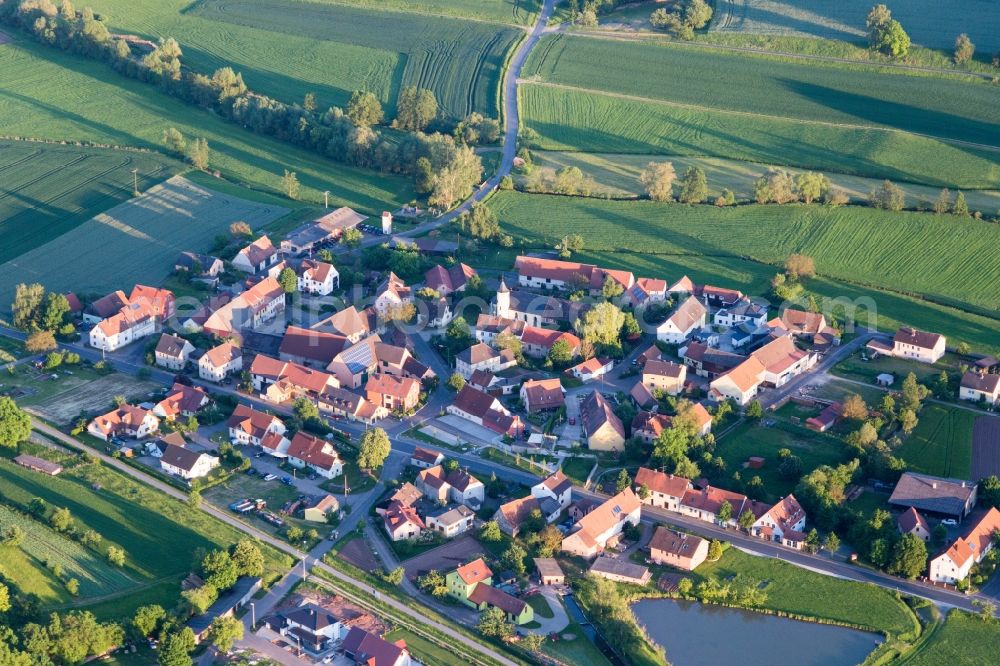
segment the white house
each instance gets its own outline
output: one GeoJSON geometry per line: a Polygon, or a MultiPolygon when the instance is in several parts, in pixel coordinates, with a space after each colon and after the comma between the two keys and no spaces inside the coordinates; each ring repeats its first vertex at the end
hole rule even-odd
{"type": "Polygon", "coordinates": [[[275,433],[282,436],[287,430],[281,419],[265,412],[256,410],[244,404],[238,404],[227,422],[230,440],[235,443],[247,445],[261,446],[262,439],[269,433],[275,433]]]}
{"type": "Polygon", "coordinates": [[[693,296],[688,298],[676,308],[674,312],[661,324],[656,329],[657,339],[668,344],[681,344],[695,332],[705,326],[707,318],[707,309],[693,296]]]}
{"type": "Polygon", "coordinates": [[[790,336],[783,336],[773,340],[750,354],[751,357],[759,361],[764,368],[762,379],[763,383],[776,387],[780,387],[796,376],[810,369],[815,365],[817,358],[816,354],[798,349],[790,336]]]}
{"type": "Polygon", "coordinates": [[[334,478],[343,474],[343,461],[331,443],[301,431],[296,433],[287,450],[288,462],[297,468],[307,468],[319,475],[329,479],[334,478]]]}
{"type": "Polygon", "coordinates": [[[297,288],[301,292],[318,296],[329,295],[335,289],[339,287],[339,273],[333,265],[323,262],[305,259],[296,271],[297,277],[297,288]]]}
{"type": "Polygon", "coordinates": [[[254,274],[264,271],[276,263],[278,259],[278,252],[266,235],[259,238],[240,250],[232,261],[233,267],[244,272],[254,274]]]}
{"type": "Polygon", "coordinates": [[[183,338],[171,334],[163,333],[160,338],[155,349],[154,354],[156,365],[177,371],[183,370],[187,363],[191,353],[196,349],[192,344],[183,338]]]}
{"type": "Polygon", "coordinates": [[[636,474],[634,482],[635,488],[643,503],[653,507],[663,508],[673,511],[679,511],[679,507],[686,491],[692,487],[688,479],[643,467],[640,467],[636,474]],[[648,494],[645,498],[641,498],[643,486],[648,494]]]}
{"type": "Polygon", "coordinates": [[[713,323],[718,326],[729,328],[745,323],[760,327],[766,323],[768,311],[766,305],[756,303],[745,297],[735,304],[716,311],[713,317],[713,323]]]}
{"type": "Polygon", "coordinates": [[[967,535],[956,540],[947,550],[930,561],[929,566],[929,579],[935,582],[954,584],[966,578],[974,565],[980,562],[993,547],[993,533],[1000,528],[1000,511],[992,507],[987,514],[973,527],[967,535]]]}
{"type": "Polygon", "coordinates": [[[531,488],[531,496],[541,500],[547,498],[554,500],[563,509],[567,508],[571,502],[572,498],[572,483],[560,470],[551,475],[531,488]]]}
{"type": "Polygon", "coordinates": [[[89,340],[90,346],[108,352],[114,351],[142,338],[155,334],[158,330],[158,322],[155,311],[146,301],[140,301],[126,305],[116,314],[102,320],[93,327],[89,334],[89,340]]]}
{"type": "Polygon", "coordinates": [[[220,464],[218,458],[204,453],[199,453],[174,444],[168,444],[159,460],[160,466],[166,473],[189,480],[206,476],[220,464]]]}
{"type": "Polygon", "coordinates": [[[514,366],[517,362],[513,352],[507,349],[497,350],[483,343],[477,343],[457,354],[455,358],[457,372],[464,378],[468,380],[476,370],[484,370],[495,373],[514,366]]]}
{"type": "Polygon", "coordinates": [[[731,399],[741,406],[748,404],[757,394],[764,379],[765,367],[756,357],[750,357],[735,367],[720,375],[710,383],[710,389],[709,394],[712,399],[719,401],[727,399],[731,399]]]}
{"type": "Polygon", "coordinates": [[[472,528],[475,518],[475,513],[465,505],[458,505],[457,507],[440,509],[428,515],[425,520],[427,528],[447,538],[451,538],[467,531],[472,528]]]}
{"type": "Polygon", "coordinates": [[[631,525],[638,525],[641,514],[641,503],[633,491],[629,488],[609,499],[589,513],[579,519],[573,532],[564,538],[561,547],[563,551],[589,559],[593,558],[606,548],[615,545],[626,524],[631,525]]]}
{"type": "Polygon", "coordinates": [[[227,341],[207,351],[199,360],[199,376],[203,379],[215,382],[222,382],[227,376],[242,370],[242,351],[236,344],[227,341]]]}
{"type": "Polygon", "coordinates": [[[959,390],[959,398],[965,400],[976,402],[982,402],[995,405],[1000,403],[1000,374],[990,374],[974,371],[967,371],[962,378],[959,390]]]}
{"type": "Polygon", "coordinates": [[[920,331],[910,327],[900,327],[895,334],[891,347],[878,340],[873,340],[866,344],[867,348],[875,352],[926,363],[936,363],[946,353],[946,337],[939,334],[920,331]]]}
{"type": "Polygon", "coordinates": [[[795,549],[801,549],[805,541],[806,514],[794,496],[788,495],[782,499],[756,520],[751,529],[754,535],[769,541],[776,542],[795,549]]]}
{"type": "Polygon", "coordinates": [[[92,435],[107,442],[114,437],[129,437],[137,439],[141,439],[154,433],[158,430],[159,420],[151,411],[127,404],[123,404],[117,408],[103,415],[96,417],[88,426],[88,432],[92,435]]]}

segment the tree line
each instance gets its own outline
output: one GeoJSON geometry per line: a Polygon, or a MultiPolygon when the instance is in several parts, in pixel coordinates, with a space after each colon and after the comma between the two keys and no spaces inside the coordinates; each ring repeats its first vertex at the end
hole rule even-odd
{"type": "MultiPolygon", "coordinates": [[[[499,122],[474,113],[459,124],[456,137],[438,132],[423,132],[437,116],[437,103],[431,91],[406,88],[401,92],[394,126],[406,132],[400,136],[385,137],[373,127],[384,121],[384,113],[377,97],[369,91],[355,91],[346,109],[334,106],[324,111],[317,108],[314,94],[306,95],[302,104],[287,104],[249,89],[238,72],[224,66],[208,76],[183,64],[181,46],[172,38],[161,39],[156,47],[143,54],[148,47],[111,33],[90,7],[78,11],[66,0],[58,7],[49,0],[0,0],[0,22],[32,34],[39,42],[106,63],[125,76],[157,85],[167,94],[213,112],[256,133],[270,136],[302,147],[343,164],[412,176],[418,193],[429,195],[429,204],[445,209],[469,195],[482,176],[482,163],[469,144],[499,139],[499,122]]],[[[207,142],[199,138],[188,157],[200,168],[207,166],[207,142]]]]}

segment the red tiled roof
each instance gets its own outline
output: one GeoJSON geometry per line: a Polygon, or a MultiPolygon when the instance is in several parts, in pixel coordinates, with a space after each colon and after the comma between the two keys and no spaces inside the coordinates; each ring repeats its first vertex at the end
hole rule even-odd
{"type": "Polygon", "coordinates": [[[281,420],[276,416],[260,411],[254,409],[244,404],[238,404],[227,423],[228,427],[240,430],[255,438],[260,439],[272,425],[275,422],[281,423],[281,420]]]}
{"type": "Polygon", "coordinates": [[[515,616],[519,616],[524,610],[526,606],[525,602],[485,583],[479,583],[469,596],[469,600],[478,605],[485,603],[489,606],[499,608],[508,614],[515,616]]]}
{"type": "Polygon", "coordinates": [[[921,348],[928,349],[933,349],[943,337],[939,334],[921,331],[910,327],[902,327],[896,331],[894,338],[894,343],[900,343],[914,345],[921,348]]]}
{"type": "Polygon", "coordinates": [[[634,484],[637,486],[645,485],[650,491],[660,493],[674,497],[683,497],[690,486],[690,481],[682,477],[672,475],[650,469],[641,466],[636,474],[634,484]]]}
{"type": "Polygon", "coordinates": [[[290,457],[295,458],[309,464],[326,470],[330,470],[341,462],[339,455],[330,443],[301,431],[293,437],[287,453],[290,457]]]}
{"type": "Polygon", "coordinates": [[[477,559],[461,566],[456,569],[456,573],[463,582],[468,585],[479,583],[492,578],[493,573],[482,558],[477,559]]]}

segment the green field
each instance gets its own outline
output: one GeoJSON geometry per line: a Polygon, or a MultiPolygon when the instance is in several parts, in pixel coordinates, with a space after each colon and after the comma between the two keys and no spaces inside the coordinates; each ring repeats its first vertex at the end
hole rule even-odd
{"type": "Polygon", "coordinates": [[[286,213],[288,209],[219,194],[196,185],[181,177],[175,177],[138,197],[105,212],[51,241],[0,265],[0,305],[12,302],[14,285],[21,281],[44,283],[49,290],[103,293],[145,282],[159,284],[172,270],[178,254],[184,250],[206,251],[216,235],[226,233],[230,224],[242,220],[256,229],[286,213]],[[61,268],[57,271],[51,270],[54,264],[61,268]]]}
{"type": "Polygon", "coordinates": [[[278,140],[256,135],[209,113],[167,96],[154,86],[119,76],[107,66],[25,40],[0,46],[0,135],[25,136],[57,140],[82,140],[160,150],[163,131],[174,126],[187,137],[206,137],[211,148],[210,168],[219,170],[224,176],[265,191],[277,192],[284,168],[295,170],[302,185],[301,199],[322,203],[324,190],[330,190],[331,205],[348,205],[370,214],[408,202],[415,196],[409,179],[344,166],[278,140]]]}
{"type": "Polygon", "coordinates": [[[332,4],[349,5],[381,10],[392,10],[448,16],[522,25],[529,25],[534,22],[542,4],[542,0],[319,0],[332,4]]]}
{"type": "Polygon", "coordinates": [[[131,197],[133,189],[133,169],[138,169],[140,189],[146,189],[183,169],[180,163],[155,153],[111,150],[19,141],[0,141],[0,236],[4,241],[0,247],[0,264],[40,245],[71,229],[97,214],[131,197]]]}
{"type": "MultiPolygon", "coordinates": [[[[840,0],[834,3],[823,0],[719,0],[714,4],[716,13],[709,31],[807,36],[861,42],[866,42],[865,18],[873,3],[868,0],[840,0]]],[[[977,0],[953,0],[943,3],[932,0],[907,0],[907,2],[889,4],[893,17],[900,21],[915,44],[942,49],[952,49],[956,35],[965,32],[986,54],[1000,48],[1000,14],[992,4],[977,0]]]]}
{"type": "Polygon", "coordinates": [[[777,451],[785,447],[802,460],[804,474],[822,465],[835,466],[844,461],[844,451],[842,443],[831,437],[792,426],[766,428],[754,423],[743,423],[718,440],[715,453],[727,462],[727,471],[739,471],[744,482],[748,482],[754,476],[760,476],[768,496],[766,500],[773,502],[793,491],[799,479],[785,480],[778,472],[780,462],[777,451]],[[765,466],[760,469],[741,468],[750,456],[760,456],[765,458],[765,466]]]}
{"type": "Polygon", "coordinates": [[[772,558],[749,555],[730,546],[718,562],[704,562],[693,574],[694,578],[716,577],[721,580],[735,574],[743,575],[754,581],[769,581],[766,587],[767,599],[765,608],[794,614],[846,623],[896,635],[912,632],[917,628],[917,622],[911,611],[888,590],[873,585],[847,581],[815,573],[772,558]]]}
{"type": "MultiPolygon", "coordinates": [[[[617,154],[534,150],[531,155],[535,166],[557,170],[570,166],[578,168],[592,180],[590,197],[641,198],[646,196],[639,177],[649,162],[671,162],[677,174],[683,174],[691,165],[701,168],[706,174],[712,199],[728,189],[734,193],[737,201],[752,201],[755,181],[767,172],[771,165],[720,158],[665,155],[617,154]]],[[[880,183],[878,179],[828,172],[832,186],[840,188],[853,202],[867,204],[871,189],[880,183]]],[[[970,209],[989,215],[1000,209],[1000,190],[971,190],[964,192],[970,209]]],[[[940,188],[901,182],[900,186],[911,206],[935,201],[940,193],[940,188]]],[[[515,179],[523,185],[530,181],[526,176],[515,174],[515,179]]],[[[802,169],[787,168],[791,174],[801,173],[802,169]]]]}
{"type": "Polygon", "coordinates": [[[622,98],[594,91],[559,88],[527,83],[518,87],[523,126],[539,134],[531,143],[542,150],[617,153],[710,156],[768,164],[776,164],[892,180],[971,189],[1000,189],[1000,170],[995,153],[950,145],[942,141],[884,129],[858,129],[731,112],[684,107],[660,101],[622,98]]]}
{"type": "Polygon", "coordinates": [[[943,625],[933,630],[934,632],[916,653],[903,660],[907,666],[938,666],[945,664],[952,666],[979,666],[996,663],[996,648],[1000,641],[1000,623],[996,620],[985,622],[979,618],[958,610],[953,610],[948,615],[943,625]]]}
{"type": "MultiPolygon", "coordinates": [[[[101,535],[105,546],[117,545],[126,551],[125,574],[145,585],[155,583],[128,597],[102,603],[103,614],[108,617],[126,615],[147,601],[149,592],[160,603],[166,598],[168,607],[180,597],[179,581],[192,570],[195,550],[227,547],[241,538],[241,533],[209,516],[132,480],[120,473],[98,464],[89,464],[70,467],[57,477],[45,476],[18,466],[4,458],[0,460],[0,482],[6,501],[22,509],[35,497],[40,497],[50,505],[69,508],[78,528],[95,530],[101,535]]],[[[272,577],[290,566],[289,558],[265,547],[268,575],[272,577]]]]}
{"type": "Polygon", "coordinates": [[[919,423],[912,433],[905,438],[902,446],[893,453],[907,462],[908,468],[914,471],[933,475],[964,479],[969,479],[971,466],[972,428],[977,415],[967,410],[929,402],[919,413],[919,423]]]}
{"type": "MultiPolygon", "coordinates": [[[[43,574],[47,563],[51,566],[60,565],[64,572],[62,580],[77,579],[79,583],[79,597],[84,598],[122,591],[135,586],[135,582],[121,570],[110,565],[97,553],[84,547],[77,542],[20,512],[15,511],[4,505],[0,505],[0,530],[4,531],[14,524],[25,530],[26,538],[19,548],[22,554],[32,561],[32,570],[26,570],[19,567],[11,577],[20,589],[35,589],[40,585],[31,579],[37,577],[44,579],[47,586],[50,577],[43,574]]],[[[3,561],[18,559],[13,548],[0,547],[3,561]]],[[[43,603],[65,600],[69,594],[60,594],[53,598],[48,595],[43,596],[43,603]]]]}
{"type": "MultiPolygon", "coordinates": [[[[343,46],[364,51],[342,53],[339,57],[361,68],[368,62],[372,49],[391,54],[397,61],[391,77],[368,86],[389,105],[391,117],[399,87],[412,85],[433,90],[443,113],[458,119],[475,110],[496,118],[499,114],[498,99],[502,66],[508,52],[523,34],[519,29],[444,17],[409,14],[404,18],[397,12],[385,12],[333,4],[284,0],[275,0],[235,3],[224,0],[202,0],[185,13],[208,42],[218,44],[220,27],[228,32],[233,25],[253,30],[258,39],[281,55],[295,50],[287,41],[289,36],[322,41],[336,45],[335,52],[343,46]]],[[[294,102],[310,90],[308,79],[303,83],[301,71],[296,78],[298,94],[273,92],[270,84],[261,85],[260,90],[294,102]]],[[[352,90],[361,87],[362,81],[349,81],[332,103],[344,105],[352,90]]],[[[174,35],[184,47],[185,43],[201,44],[201,40],[187,35],[186,31],[174,35]]],[[[254,62],[262,62],[256,49],[254,62]]],[[[313,64],[303,71],[310,72],[317,68],[313,64]]],[[[247,77],[248,84],[254,87],[253,78],[247,77]]],[[[198,67],[196,58],[191,64],[198,67]]]]}

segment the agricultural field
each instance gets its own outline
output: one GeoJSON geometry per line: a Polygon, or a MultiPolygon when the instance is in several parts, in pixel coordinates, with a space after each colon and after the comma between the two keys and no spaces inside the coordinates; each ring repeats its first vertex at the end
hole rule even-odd
{"type": "Polygon", "coordinates": [[[764,164],[784,165],[822,171],[944,187],[968,189],[1000,189],[1000,170],[995,152],[948,144],[944,141],[881,128],[865,129],[716,110],[677,106],[667,102],[617,96],[590,90],[561,88],[527,82],[518,87],[523,126],[537,133],[530,143],[541,150],[721,157],[764,164]]]}
{"type": "Polygon", "coordinates": [[[181,163],[158,154],[21,141],[0,141],[0,239],[0,264],[38,247],[101,212],[131,198],[134,184],[132,170],[137,169],[139,189],[147,189],[184,169],[181,163]]]}
{"type": "Polygon", "coordinates": [[[332,4],[356,6],[384,11],[390,10],[448,16],[503,23],[511,23],[519,25],[532,25],[542,5],[542,0],[319,0],[332,4]]]}
{"type": "Polygon", "coordinates": [[[122,373],[103,374],[89,367],[81,366],[61,366],[53,371],[41,372],[27,366],[18,367],[18,375],[5,377],[3,390],[14,398],[19,405],[49,421],[62,425],[68,424],[83,411],[90,412],[103,409],[110,409],[115,396],[124,395],[127,399],[148,400],[154,391],[163,390],[162,385],[149,381],[144,381],[122,373]]]}
{"type": "MultiPolygon", "coordinates": [[[[411,13],[402,20],[399,12],[328,3],[276,0],[235,3],[228,0],[202,0],[177,14],[153,10],[142,19],[152,34],[174,36],[187,51],[189,66],[209,71],[226,64],[243,73],[249,86],[288,102],[300,101],[306,92],[316,92],[319,104],[344,106],[353,90],[366,87],[377,94],[392,112],[400,88],[415,85],[433,90],[445,115],[460,118],[475,110],[494,117],[499,115],[498,99],[502,64],[512,46],[523,36],[521,29],[476,21],[411,13]],[[261,64],[300,59],[297,42],[322,43],[316,58],[289,71],[259,75],[261,64]],[[336,81],[323,73],[325,64],[335,62],[336,81]],[[313,77],[326,86],[313,91],[313,77]]],[[[107,0],[96,5],[109,7],[109,23],[142,30],[123,10],[134,11],[134,2],[107,0]]]]}
{"type": "MultiPolygon", "coordinates": [[[[101,535],[105,546],[117,545],[126,551],[126,565],[121,571],[137,583],[133,594],[105,600],[95,607],[103,618],[127,616],[144,603],[160,603],[169,608],[180,598],[180,582],[195,566],[193,559],[197,550],[227,547],[241,538],[241,533],[202,512],[191,510],[187,505],[139,483],[112,469],[95,463],[69,463],[58,477],[45,476],[16,465],[5,457],[0,459],[0,481],[6,502],[18,508],[24,508],[35,497],[42,498],[49,506],[68,507],[78,528],[95,530],[101,535]]],[[[286,571],[291,564],[290,558],[264,546],[266,577],[271,580],[286,571]]]]}
{"type": "MultiPolygon", "coordinates": [[[[715,16],[709,28],[710,32],[732,32],[758,34],[806,36],[866,43],[865,18],[873,4],[868,0],[840,0],[836,2],[821,0],[719,0],[715,5],[715,16]]],[[[944,4],[931,0],[909,0],[905,2],[889,4],[893,17],[900,21],[915,44],[937,49],[951,49],[958,34],[965,33],[986,53],[1000,49],[1000,13],[990,3],[979,0],[957,0],[944,4]]]]}
{"type": "Polygon", "coordinates": [[[1000,418],[989,416],[977,416],[974,422],[973,429],[971,476],[972,480],[979,480],[992,475],[1000,475],[1000,418]]]}
{"type": "Polygon", "coordinates": [[[904,460],[910,470],[932,475],[978,481],[971,478],[973,426],[977,416],[973,411],[928,402],[918,414],[919,423],[912,433],[904,438],[902,446],[893,453],[904,460]]]}
{"type": "Polygon", "coordinates": [[[165,183],[155,186],[139,197],[121,204],[43,245],[0,266],[0,303],[6,304],[12,301],[14,285],[19,282],[41,281],[49,290],[103,293],[141,283],[159,284],[172,270],[178,254],[186,250],[206,251],[216,235],[226,233],[230,223],[244,221],[255,229],[285,214],[288,209],[220,194],[199,186],[181,177],[174,177],[165,183]],[[60,265],[60,271],[51,271],[52,265],[60,265]],[[115,271],[106,271],[107,266],[113,266],[115,271]]]}
{"type": "Polygon", "coordinates": [[[993,620],[985,622],[980,618],[958,610],[952,610],[942,625],[936,628],[926,642],[922,644],[917,652],[906,659],[905,663],[909,666],[938,666],[945,663],[954,666],[977,666],[994,662],[996,658],[996,645],[1000,643],[1000,622],[993,620]]]}
{"type": "MultiPolygon", "coordinates": [[[[209,113],[167,96],[154,86],[120,76],[105,65],[26,40],[0,46],[0,135],[33,137],[71,141],[81,140],[162,151],[162,134],[169,126],[179,129],[189,141],[196,137],[206,137],[210,148],[209,166],[225,177],[264,192],[278,192],[284,168],[295,170],[302,185],[300,196],[303,201],[323,202],[323,192],[329,190],[331,205],[347,205],[368,214],[394,208],[415,198],[409,178],[343,166],[284,142],[254,134],[209,113]]],[[[286,199],[288,208],[297,205],[286,199]]],[[[250,192],[241,198],[255,198],[250,192]]]]}
{"type": "MultiPolygon", "coordinates": [[[[50,588],[41,603],[64,601],[70,597],[67,593],[52,595],[49,578],[54,575],[45,568],[58,565],[63,569],[63,581],[75,578],[79,583],[79,595],[81,599],[119,592],[135,586],[136,582],[122,570],[111,565],[98,553],[55,531],[46,525],[4,505],[0,505],[0,532],[16,524],[25,532],[25,541],[17,548],[22,556],[30,560],[32,567],[28,570],[19,567],[10,574],[20,589],[37,589],[40,584],[35,578],[42,578],[50,588]]],[[[4,562],[10,557],[13,562],[19,558],[14,548],[0,547],[4,562]]]]}
{"type": "MultiPolygon", "coordinates": [[[[645,192],[639,178],[644,168],[651,162],[671,161],[677,174],[682,174],[692,165],[704,170],[712,191],[732,190],[737,200],[752,200],[755,181],[767,172],[771,166],[745,161],[729,160],[721,158],[667,155],[606,154],[600,153],[532,151],[532,159],[536,166],[557,170],[567,167],[577,167],[592,181],[590,197],[645,198],[645,192]]],[[[877,179],[837,173],[826,173],[832,185],[842,190],[854,203],[866,204],[872,189],[881,182],[877,179]]],[[[971,190],[964,193],[971,210],[991,214],[1000,209],[1000,191],[988,190],[971,190]]],[[[911,204],[935,201],[940,192],[940,188],[903,182],[898,184],[911,204]]],[[[528,181],[525,176],[515,174],[515,180],[522,183],[528,181]]],[[[786,168],[792,175],[800,173],[805,169],[786,168]]]]}

